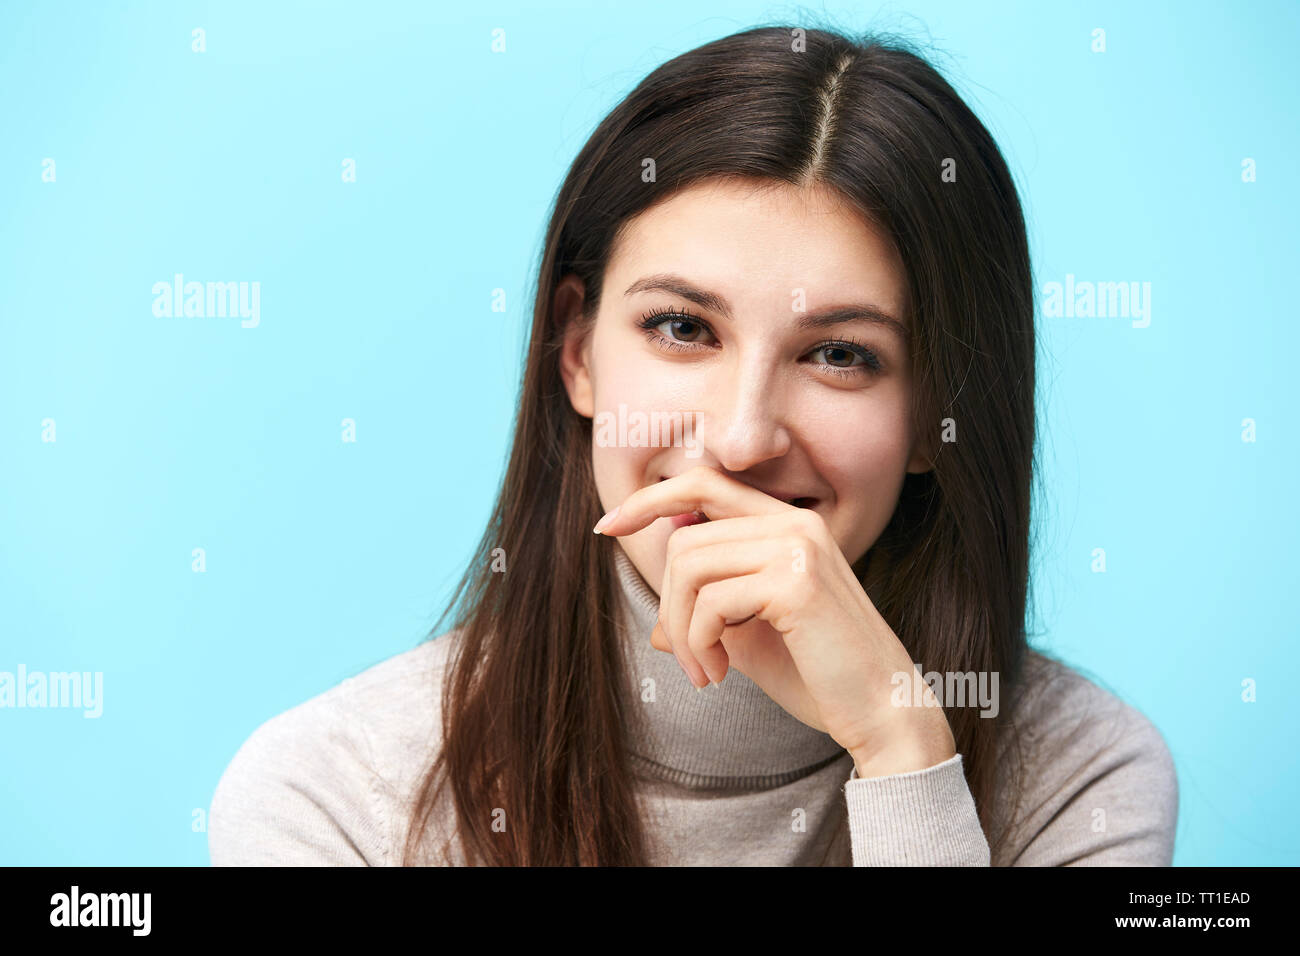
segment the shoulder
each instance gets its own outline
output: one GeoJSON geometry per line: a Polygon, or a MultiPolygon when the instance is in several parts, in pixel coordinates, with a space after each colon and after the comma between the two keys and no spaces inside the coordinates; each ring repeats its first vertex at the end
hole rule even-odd
{"type": "Polygon", "coordinates": [[[1026,865],[1171,865],[1178,807],[1178,783],[1173,759],[1164,737],[1148,717],[1078,669],[1034,650],[1027,657],[1017,697],[1002,742],[1000,776],[1004,789],[1001,801],[1004,822],[1010,818],[1007,844],[998,853],[1004,863],[1026,865]]]}
{"type": "Polygon", "coordinates": [[[395,863],[397,835],[402,831],[403,793],[438,753],[441,681],[455,635],[453,631],[384,660],[316,696],[265,721],[243,742],[219,779],[211,801],[208,826],[209,854],[213,865],[387,865],[395,863]]]}

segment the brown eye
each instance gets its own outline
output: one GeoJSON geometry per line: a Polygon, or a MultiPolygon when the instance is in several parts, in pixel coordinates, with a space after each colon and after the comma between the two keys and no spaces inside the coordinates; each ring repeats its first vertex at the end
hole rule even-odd
{"type": "Polygon", "coordinates": [[[864,344],[850,341],[834,341],[821,344],[810,353],[814,358],[813,364],[829,369],[838,375],[880,374],[883,368],[878,356],[874,350],[864,344]]]}
{"type": "Polygon", "coordinates": [[[696,336],[702,331],[701,326],[697,323],[687,320],[681,319],[671,320],[672,332],[674,337],[687,342],[694,341],[696,336]],[[682,332],[682,327],[686,327],[686,331],[682,332]]]}
{"type": "Polygon", "coordinates": [[[847,349],[836,346],[827,346],[822,349],[823,354],[827,359],[826,364],[838,367],[850,367],[856,358],[861,357],[847,349]]]}
{"type": "Polygon", "coordinates": [[[712,338],[714,334],[706,322],[682,311],[673,309],[655,311],[645,315],[638,324],[648,338],[657,348],[669,352],[699,352],[695,346],[710,347],[703,337],[712,338]]]}

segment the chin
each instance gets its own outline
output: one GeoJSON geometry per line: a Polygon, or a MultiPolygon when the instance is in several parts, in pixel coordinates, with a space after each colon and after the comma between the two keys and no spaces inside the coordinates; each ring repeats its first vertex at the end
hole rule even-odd
{"type": "Polygon", "coordinates": [[[660,519],[634,535],[617,539],[630,561],[657,596],[660,591],[667,558],[668,539],[673,529],[668,526],[667,519],[660,519]]]}

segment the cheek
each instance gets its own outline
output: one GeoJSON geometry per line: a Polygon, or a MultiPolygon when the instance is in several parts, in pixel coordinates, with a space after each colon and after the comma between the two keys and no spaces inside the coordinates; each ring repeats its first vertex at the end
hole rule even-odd
{"type": "Polygon", "coordinates": [[[594,394],[597,410],[617,411],[618,404],[625,404],[629,410],[652,411],[656,404],[664,402],[664,375],[655,373],[646,358],[637,354],[635,349],[607,346],[602,348],[599,342],[593,351],[594,381],[594,394]]]}
{"type": "Polygon", "coordinates": [[[893,513],[905,474],[910,451],[910,434],[901,404],[889,403],[853,415],[845,414],[808,435],[808,447],[815,450],[817,470],[836,495],[835,511],[841,520],[836,522],[842,534],[853,535],[857,531],[881,529],[893,513]]]}
{"type": "Polygon", "coordinates": [[[679,412],[696,407],[704,379],[686,363],[663,362],[647,352],[639,338],[627,338],[621,344],[593,350],[594,384],[594,399],[597,410],[604,409],[616,413],[620,404],[626,405],[628,411],[638,411],[646,414],[679,412]]]}

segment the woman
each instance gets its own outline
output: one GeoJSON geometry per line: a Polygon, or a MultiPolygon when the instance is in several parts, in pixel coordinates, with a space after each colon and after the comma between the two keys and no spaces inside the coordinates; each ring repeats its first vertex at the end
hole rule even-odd
{"type": "Polygon", "coordinates": [[[214,794],[209,836],[213,862],[421,864],[1170,864],[1178,783],[1163,738],[1144,716],[1071,669],[1028,648],[1025,631],[1034,432],[1033,286],[1021,206],[1004,160],[984,126],[926,61],[900,46],[774,26],[726,36],[657,68],[598,127],[567,173],[547,233],[512,452],[492,519],[455,599],[455,628],[263,724],[237,753],[214,794]]]}

